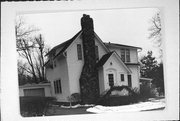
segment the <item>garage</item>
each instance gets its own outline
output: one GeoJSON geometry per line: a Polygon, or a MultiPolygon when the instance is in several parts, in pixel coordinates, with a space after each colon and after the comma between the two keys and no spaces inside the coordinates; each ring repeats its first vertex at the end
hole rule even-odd
{"type": "Polygon", "coordinates": [[[33,83],[31,84],[27,84],[19,86],[19,95],[20,97],[27,96],[31,96],[46,97],[50,97],[52,96],[51,91],[51,87],[50,83],[41,83],[37,84],[33,83]]]}
{"type": "Polygon", "coordinates": [[[45,92],[44,88],[37,88],[35,89],[24,89],[24,96],[38,96],[45,97],[45,92]]]}

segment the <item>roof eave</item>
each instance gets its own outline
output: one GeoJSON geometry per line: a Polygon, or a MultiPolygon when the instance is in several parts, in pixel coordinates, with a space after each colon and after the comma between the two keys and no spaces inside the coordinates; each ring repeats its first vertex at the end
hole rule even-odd
{"type": "Polygon", "coordinates": [[[112,43],[103,43],[107,46],[120,47],[125,47],[130,48],[143,50],[142,49],[141,47],[132,46],[120,44],[112,43]]]}

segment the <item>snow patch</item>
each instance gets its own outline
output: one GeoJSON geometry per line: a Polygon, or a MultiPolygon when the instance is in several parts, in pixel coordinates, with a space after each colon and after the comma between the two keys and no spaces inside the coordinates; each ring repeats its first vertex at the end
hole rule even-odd
{"type": "Polygon", "coordinates": [[[70,106],[63,106],[62,104],[61,108],[74,108],[87,107],[93,107],[95,105],[91,104],[87,104],[83,105],[77,104],[78,105],[70,106]]]}
{"type": "Polygon", "coordinates": [[[119,106],[105,106],[97,105],[94,107],[93,107],[86,109],[87,112],[100,113],[116,112],[130,112],[139,111],[150,110],[154,109],[163,108],[165,107],[165,101],[163,100],[155,100],[157,101],[149,102],[143,102],[136,104],[129,105],[119,106]]]}

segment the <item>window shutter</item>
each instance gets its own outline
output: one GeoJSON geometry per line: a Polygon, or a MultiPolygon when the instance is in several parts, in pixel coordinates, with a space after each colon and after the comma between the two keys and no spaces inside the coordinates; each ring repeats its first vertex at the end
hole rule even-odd
{"type": "Polygon", "coordinates": [[[61,80],[58,80],[59,89],[59,93],[62,93],[61,80]]]}
{"type": "Polygon", "coordinates": [[[56,81],[54,81],[54,87],[55,95],[57,93],[56,86],[56,81]]]}

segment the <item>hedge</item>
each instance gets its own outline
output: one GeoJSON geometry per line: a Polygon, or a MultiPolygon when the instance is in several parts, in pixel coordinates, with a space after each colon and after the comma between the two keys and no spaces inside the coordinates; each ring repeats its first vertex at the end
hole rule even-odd
{"type": "Polygon", "coordinates": [[[99,98],[96,103],[96,104],[106,106],[112,106],[125,105],[133,103],[136,103],[137,102],[139,97],[138,94],[135,93],[132,89],[127,86],[116,86],[114,87],[113,87],[107,91],[106,92],[106,93],[99,98]],[[116,90],[119,91],[123,90],[124,89],[128,90],[129,93],[130,94],[125,96],[111,95],[111,92],[116,90]]]}
{"type": "Polygon", "coordinates": [[[30,96],[26,96],[24,97],[20,97],[20,109],[21,115],[25,117],[34,116],[39,116],[46,115],[46,109],[48,108],[49,104],[54,102],[55,100],[55,98],[51,97],[38,97],[30,96]]]}

